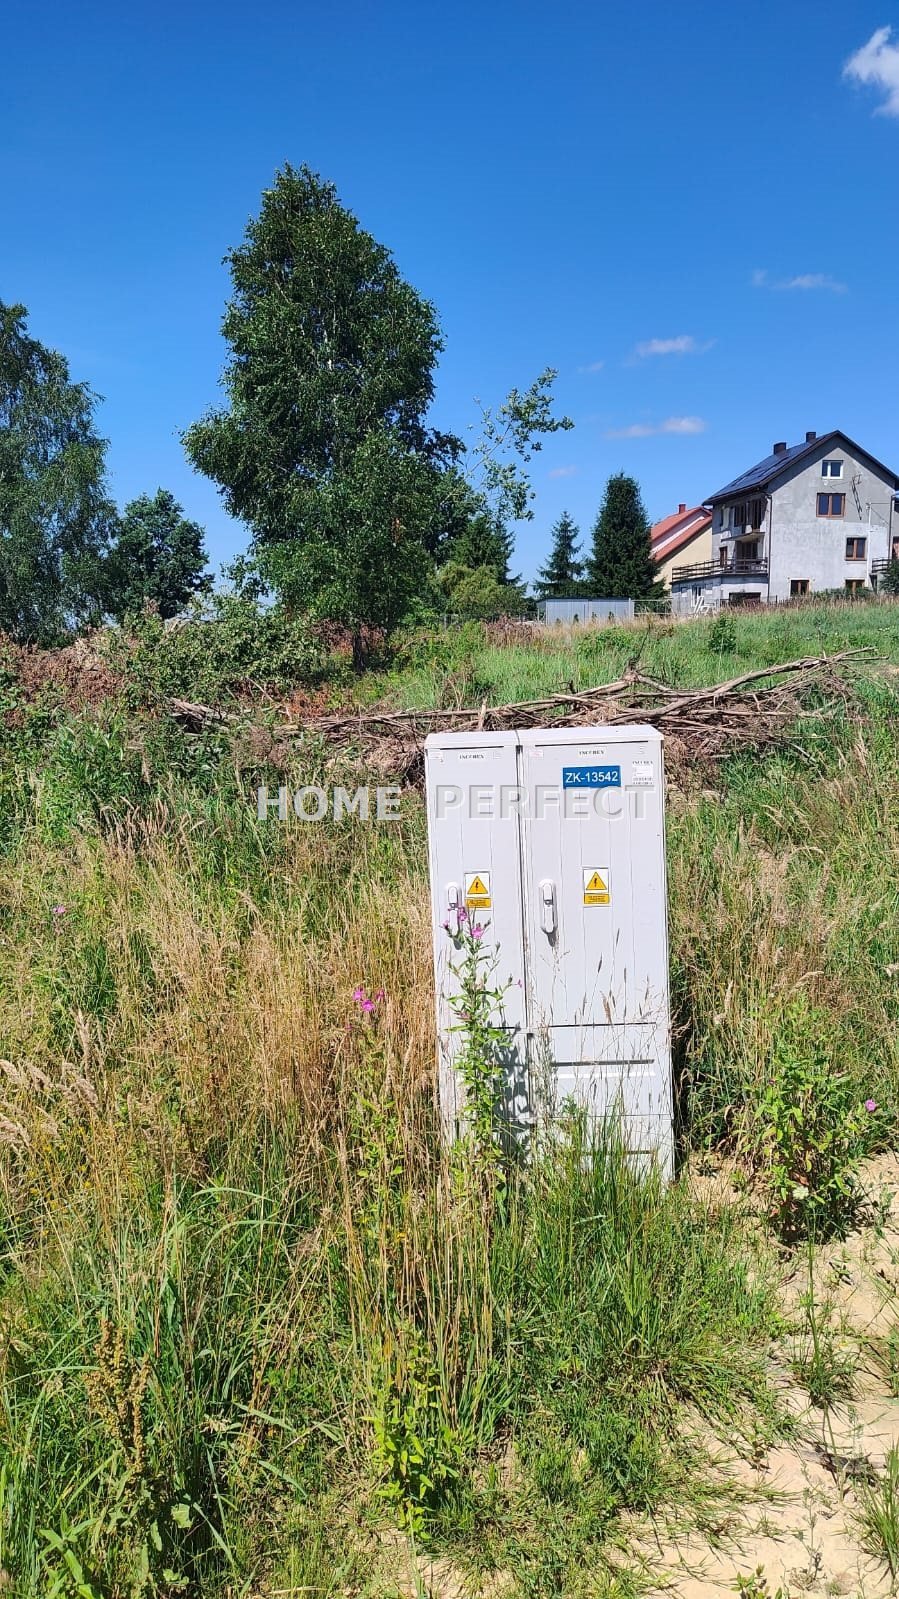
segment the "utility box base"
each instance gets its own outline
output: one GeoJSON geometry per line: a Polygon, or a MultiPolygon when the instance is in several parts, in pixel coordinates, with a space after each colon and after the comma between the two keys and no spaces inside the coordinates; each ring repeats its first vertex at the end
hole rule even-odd
{"type": "Polygon", "coordinates": [[[464,1095],[454,1065],[460,1022],[451,1000],[457,991],[455,932],[461,911],[484,928],[482,945],[496,957],[490,985],[503,988],[507,1109],[511,1124],[524,1130],[573,1101],[597,1119],[615,1112],[628,1145],[637,1153],[654,1155],[670,1174],[673,1152],[662,736],[650,727],[626,726],[429,735],[426,744],[426,777],[437,1003],[441,1110],[448,1136],[455,1137],[465,1116],[464,1095]]]}

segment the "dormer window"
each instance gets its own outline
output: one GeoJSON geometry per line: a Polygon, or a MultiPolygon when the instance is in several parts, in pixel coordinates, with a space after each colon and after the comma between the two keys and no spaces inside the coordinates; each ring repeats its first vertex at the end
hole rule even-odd
{"type": "Polygon", "coordinates": [[[826,459],[822,461],[822,478],[841,479],[843,474],[843,461],[840,459],[826,459]]]}

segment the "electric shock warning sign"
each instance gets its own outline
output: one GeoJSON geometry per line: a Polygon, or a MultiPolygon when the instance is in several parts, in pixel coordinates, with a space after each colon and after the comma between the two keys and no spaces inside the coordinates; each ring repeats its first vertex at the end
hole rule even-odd
{"type": "Polygon", "coordinates": [[[466,906],[470,909],[491,908],[490,875],[487,871],[478,873],[469,873],[465,875],[465,898],[466,906]]]}
{"type": "Polygon", "coordinates": [[[600,868],[583,868],[583,902],[585,906],[604,905],[610,905],[610,876],[608,867],[600,868]]]}

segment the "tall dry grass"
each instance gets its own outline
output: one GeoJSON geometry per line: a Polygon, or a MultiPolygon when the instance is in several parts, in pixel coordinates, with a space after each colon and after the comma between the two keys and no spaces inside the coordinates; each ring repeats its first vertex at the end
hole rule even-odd
{"type": "MultiPolygon", "coordinates": [[[[685,1446],[678,1418],[698,1412],[730,1434],[776,1425],[763,1374],[769,1311],[762,1265],[749,1262],[733,1216],[699,1211],[685,1186],[637,1180],[611,1142],[587,1149],[576,1123],[523,1174],[488,1193],[439,1148],[433,1097],[434,1040],[423,822],[414,796],[395,829],[258,825],[223,761],[185,788],[128,777],[111,732],[85,755],[74,731],[44,754],[40,785],[10,823],[0,869],[0,1562],[12,1592],[232,1594],[307,1587],[312,1566],[326,1592],[383,1581],[385,1518],[449,1548],[470,1570],[503,1569],[521,1591],[563,1591],[597,1573],[618,1511],[706,1493],[693,1445],[685,1446]],[[357,984],[386,993],[367,1020],[352,997],[357,984]]],[[[672,798],[669,834],[673,968],[687,1140],[740,1139],[765,1088],[774,1041],[800,992],[830,1039],[835,1064],[884,1103],[887,1132],[896,1119],[898,768],[893,700],[873,694],[865,722],[772,760],[734,764],[716,791],[672,798]]]]}
{"type": "Polygon", "coordinates": [[[582,1148],[578,1128],[527,1175],[490,1192],[440,1149],[433,1096],[433,1012],[421,818],[413,812],[389,839],[357,825],[261,833],[246,805],[215,807],[210,825],[155,803],[148,814],[50,841],[35,816],[0,865],[3,922],[0,1097],[0,1304],[3,1320],[0,1517],[6,1574],[21,1594],[75,1581],[96,1594],[251,1591],[307,1567],[310,1549],[338,1585],[379,1564],[378,1520],[393,1519],[477,1566],[517,1528],[508,1569],[571,1573],[602,1543],[620,1505],[657,1502],[680,1469],[669,1438],[682,1401],[737,1425],[751,1399],[766,1406],[761,1354],[767,1304],[727,1242],[727,1223],[696,1214],[686,1193],[635,1179],[613,1147],[582,1148]],[[367,1019],[352,998],[357,984],[386,994],[367,1019]],[[556,1471],[569,1485],[558,1510],[556,1471]]]}

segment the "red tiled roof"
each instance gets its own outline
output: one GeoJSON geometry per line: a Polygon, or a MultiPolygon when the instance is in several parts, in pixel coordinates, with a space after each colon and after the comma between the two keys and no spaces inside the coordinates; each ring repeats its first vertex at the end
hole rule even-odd
{"type": "Polygon", "coordinates": [[[667,559],[711,525],[711,515],[702,505],[682,510],[661,520],[651,528],[651,543],[653,555],[657,561],[667,559]]]}

